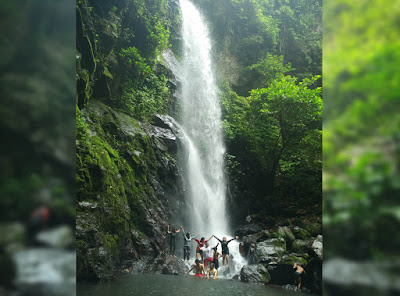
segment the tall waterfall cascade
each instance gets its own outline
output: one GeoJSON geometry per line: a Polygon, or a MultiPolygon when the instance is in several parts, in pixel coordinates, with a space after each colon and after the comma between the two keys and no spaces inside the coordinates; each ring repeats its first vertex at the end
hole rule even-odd
{"type": "MultiPolygon", "coordinates": [[[[163,55],[169,66],[181,83],[180,90],[180,124],[186,138],[180,151],[181,163],[187,190],[185,194],[189,205],[190,229],[193,234],[198,232],[207,239],[212,233],[221,239],[225,235],[229,240],[231,232],[226,206],[227,201],[226,182],[224,170],[225,166],[225,149],[222,126],[221,110],[215,78],[211,53],[212,47],[207,26],[199,10],[188,0],[180,0],[182,16],[182,34],[183,42],[182,61],[178,62],[171,53],[163,55]]],[[[245,262],[238,252],[238,241],[232,241],[229,245],[230,251],[234,258],[232,263],[233,269],[230,273],[237,273],[245,262]]],[[[219,242],[215,238],[210,243],[211,247],[219,242]]]]}

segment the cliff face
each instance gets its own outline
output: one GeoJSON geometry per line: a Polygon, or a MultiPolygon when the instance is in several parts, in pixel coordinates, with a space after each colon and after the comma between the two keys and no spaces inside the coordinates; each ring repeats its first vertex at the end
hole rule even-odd
{"type": "Polygon", "coordinates": [[[76,160],[77,221],[76,227],[77,279],[107,280],[124,271],[136,272],[161,270],[166,258],[167,244],[165,234],[167,220],[178,225],[178,214],[185,206],[182,194],[180,173],[177,166],[177,146],[179,142],[178,131],[167,124],[174,120],[167,116],[153,116],[157,112],[166,113],[174,101],[173,94],[175,87],[170,72],[159,61],[160,54],[175,33],[179,20],[178,5],[173,1],[127,1],[121,0],[111,4],[107,1],[77,1],[77,115],[76,160]]]}
{"type": "MultiPolygon", "coordinates": [[[[82,134],[77,140],[77,235],[78,278],[88,278],[107,279],[124,269],[133,268],[137,271],[156,271],[166,259],[166,240],[165,235],[166,219],[173,221],[184,203],[183,197],[179,188],[180,176],[176,163],[177,138],[171,129],[140,122],[125,114],[114,110],[101,102],[93,100],[80,112],[78,129],[82,134]]],[[[162,124],[161,117],[157,117],[162,124]]]]}

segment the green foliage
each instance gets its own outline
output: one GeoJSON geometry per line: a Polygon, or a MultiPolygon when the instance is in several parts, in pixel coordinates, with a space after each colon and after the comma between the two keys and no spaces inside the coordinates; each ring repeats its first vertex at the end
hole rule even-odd
{"type": "Polygon", "coordinates": [[[245,68],[245,71],[250,72],[245,76],[248,80],[247,84],[253,89],[261,87],[268,87],[272,81],[286,73],[296,69],[291,68],[290,63],[285,65],[283,63],[283,56],[279,56],[275,55],[267,54],[267,57],[263,59],[259,62],[250,66],[245,68]]]}
{"type": "MultiPolygon", "coordinates": [[[[213,38],[217,40],[216,49],[220,55],[219,68],[221,68],[222,79],[229,79],[232,87],[238,94],[246,96],[251,89],[261,87],[267,87],[271,80],[276,78],[275,73],[282,73],[289,72],[300,80],[322,74],[322,3],[318,0],[313,1],[303,0],[298,1],[278,0],[274,1],[266,0],[239,1],[229,0],[214,1],[208,0],[200,0],[199,4],[206,13],[207,17],[212,23],[213,38]],[[230,73],[239,73],[239,79],[230,73]]],[[[317,86],[321,86],[320,81],[317,86]]]]}
{"type": "Polygon", "coordinates": [[[327,41],[324,45],[324,69],[327,73],[324,83],[325,90],[324,131],[324,228],[330,234],[326,243],[327,257],[340,256],[354,259],[381,258],[383,251],[388,255],[398,255],[400,241],[392,235],[400,225],[397,202],[400,191],[399,177],[399,142],[400,136],[398,128],[400,122],[398,93],[400,77],[396,66],[400,60],[400,47],[398,31],[394,29],[398,24],[400,9],[395,1],[377,1],[373,3],[365,1],[351,2],[343,0],[332,2],[328,1],[324,9],[326,22],[324,33],[327,41]],[[342,25],[336,26],[339,21],[342,25]]]}
{"type": "MultiPolygon", "coordinates": [[[[253,90],[249,98],[244,98],[237,95],[225,85],[223,89],[224,126],[230,149],[228,161],[228,169],[239,190],[246,193],[246,198],[254,199],[262,203],[276,202],[277,193],[281,198],[281,202],[288,202],[305,204],[320,203],[321,199],[321,134],[322,114],[321,88],[311,88],[320,77],[316,76],[311,79],[304,79],[301,83],[296,83],[296,79],[290,76],[275,79],[268,88],[253,90]]],[[[253,207],[258,207],[256,202],[253,207]]]]}

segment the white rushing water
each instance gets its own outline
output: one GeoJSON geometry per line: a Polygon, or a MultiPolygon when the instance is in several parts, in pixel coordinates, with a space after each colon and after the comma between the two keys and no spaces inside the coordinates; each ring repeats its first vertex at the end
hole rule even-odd
{"type": "MultiPolygon", "coordinates": [[[[193,233],[199,232],[201,237],[209,238],[214,233],[220,240],[224,236],[230,237],[231,232],[226,207],[226,181],[224,173],[225,148],[222,129],[221,110],[215,78],[211,53],[211,42],[207,26],[199,11],[189,0],[180,0],[182,15],[183,58],[179,64],[170,54],[164,55],[171,69],[181,82],[180,94],[181,114],[180,124],[183,131],[185,139],[181,153],[182,164],[185,175],[187,191],[186,198],[190,207],[190,228],[193,233]]],[[[232,263],[235,267],[230,273],[237,273],[245,262],[239,254],[237,240],[229,244],[230,251],[235,259],[232,263]]],[[[214,239],[209,243],[214,246],[218,241],[214,239]]]]}
{"type": "Polygon", "coordinates": [[[198,228],[198,232],[207,236],[214,233],[227,234],[228,228],[228,222],[226,212],[226,183],[224,175],[224,158],[225,150],[221,120],[221,110],[212,66],[211,47],[208,29],[200,13],[189,0],[181,0],[183,49],[183,58],[181,66],[182,103],[181,124],[190,140],[184,156],[184,164],[187,173],[188,197],[192,205],[192,229],[198,228]]]}

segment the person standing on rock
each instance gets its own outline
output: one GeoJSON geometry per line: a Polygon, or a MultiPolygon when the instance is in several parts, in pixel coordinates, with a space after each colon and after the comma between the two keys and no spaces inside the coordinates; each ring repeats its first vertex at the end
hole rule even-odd
{"type": "Polygon", "coordinates": [[[168,226],[167,231],[168,232],[166,233],[170,235],[169,240],[170,254],[171,258],[173,256],[177,257],[175,255],[176,243],[176,239],[177,233],[181,232],[180,231],[180,228],[178,231],[175,227],[172,233],[170,230],[169,225],[168,226]]]}
{"type": "Polygon", "coordinates": [[[191,243],[192,239],[195,239],[199,234],[198,232],[195,237],[191,237],[189,232],[187,233],[186,234],[182,226],[181,227],[183,233],[184,243],[183,257],[185,258],[183,260],[185,261],[186,260],[189,262],[190,253],[191,249],[191,243]]]}
{"type": "Polygon", "coordinates": [[[247,257],[248,261],[248,264],[254,264],[256,263],[255,256],[255,243],[251,243],[251,245],[250,245],[247,257]]]}
{"type": "Polygon", "coordinates": [[[304,269],[300,264],[301,263],[295,262],[297,263],[294,263],[293,269],[296,269],[295,274],[294,272],[295,280],[294,284],[296,285],[297,282],[297,285],[298,289],[301,289],[301,278],[302,274],[306,274],[305,270],[304,269]]]}
{"type": "Polygon", "coordinates": [[[200,240],[196,239],[194,240],[197,242],[196,255],[196,259],[198,259],[201,255],[201,261],[204,262],[204,258],[202,249],[206,243],[214,237],[214,235],[213,235],[207,240],[206,241],[204,237],[203,236],[200,240]]]}
{"type": "Polygon", "coordinates": [[[203,252],[204,260],[204,266],[207,267],[209,263],[211,263],[212,262],[214,258],[213,257],[214,249],[218,247],[219,243],[215,246],[214,247],[210,247],[208,241],[205,244],[205,246],[201,248],[202,252],[203,252]]]}
{"type": "Polygon", "coordinates": [[[218,272],[219,264],[219,258],[223,256],[217,251],[217,245],[214,249],[213,256],[213,260],[211,265],[213,265],[218,272]]]}
{"type": "Polygon", "coordinates": [[[222,251],[222,255],[223,261],[222,265],[225,266],[225,260],[226,262],[226,266],[229,266],[229,250],[228,246],[229,242],[233,241],[234,240],[239,238],[237,235],[236,237],[231,239],[228,242],[226,237],[223,237],[223,240],[221,240],[215,236],[214,236],[221,244],[222,251]]]}

